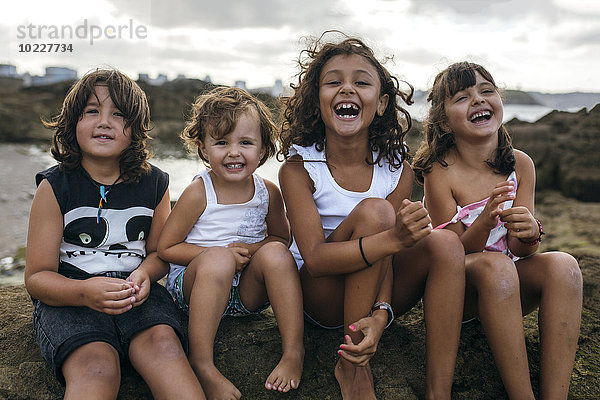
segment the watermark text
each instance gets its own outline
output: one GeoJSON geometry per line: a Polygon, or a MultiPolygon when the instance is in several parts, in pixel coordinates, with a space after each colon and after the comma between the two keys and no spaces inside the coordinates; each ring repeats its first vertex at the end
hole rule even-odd
{"type": "Polygon", "coordinates": [[[145,25],[136,25],[131,18],[128,24],[104,25],[89,24],[87,19],[84,19],[81,24],[75,26],[71,25],[40,25],[36,24],[20,25],[17,26],[17,39],[48,40],[61,40],[84,39],[89,40],[90,46],[100,40],[107,39],[111,40],[118,39],[146,39],[149,31],[145,25]]]}

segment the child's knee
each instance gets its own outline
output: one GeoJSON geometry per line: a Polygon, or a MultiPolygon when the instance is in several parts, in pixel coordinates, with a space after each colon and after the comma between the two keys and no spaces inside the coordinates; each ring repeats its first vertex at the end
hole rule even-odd
{"type": "Polygon", "coordinates": [[[234,261],[234,257],[231,251],[225,247],[217,246],[207,248],[201,253],[192,260],[192,263],[205,263],[216,264],[225,263],[229,262],[234,261]]]}
{"type": "Polygon", "coordinates": [[[145,358],[150,357],[159,359],[165,361],[181,359],[186,357],[178,337],[173,329],[167,325],[155,325],[137,334],[131,341],[129,353],[132,362],[141,358],[145,358]]]}
{"type": "Polygon", "coordinates": [[[281,242],[277,241],[273,241],[265,244],[253,255],[253,262],[265,266],[270,269],[273,268],[279,268],[297,270],[295,262],[287,246],[281,242]]]}
{"type": "Polygon", "coordinates": [[[208,280],[222,281],[220,280],[230,281],[235,273],[236,263],[235,257],[231,251],[224,247],[210,247],[194,258],[188,266],[188,269],[193,269],[196,275],[201,274],[203,280],[210,279],[208,280]]]}
{"type": "Polygon", "coordinates": [[[363,200],[358,204],[353,212],[358,212],[361,223],[360,228],[375,233],[390,229],[394,226],[396,218],[395,210],[390,202],[384,199],[374,198],[368,198],[363,200]]]}
{"type": "Polygon", "coordinates": [[[520,294],[520,288],[519,277],[513,261],[507,256],[501,253],[489,252],[484,253],[480,253],[476,262],[475,273],[471,276],[475,276],[478,292],[480,296],[493,297],[503,299],[520,294]]]}
{"type": "Polygon", "coordinates": [[[103,342],[93,342],[84,345],[74,351],[65,361],[62,371],[67,383],[78,381],[95,382],[104,382],[107,384],[120,383],[120,360],[117,352],[110,344],[103,342]]]}
{"type": "Polygon", "coordinates": [[[443,229],[433,230],[424,241],[425,241],[427,248],[427,252],[430,256],[444,259],[446,264],[453,264],[462,265],[464,271],[464,260],[465,256],[464,247],[457,234],[449,230],[443,229]]]}
{"type": "Polygon", "coordinates": [[[575,293],[580,294],[583,289],[583,278],[577,260],[569,254],[562,252],[543,253],[548,257],[548,263],[547,261],[548,271],[547,276],[552,282],[556,282],[569,288],[575,293]]]}

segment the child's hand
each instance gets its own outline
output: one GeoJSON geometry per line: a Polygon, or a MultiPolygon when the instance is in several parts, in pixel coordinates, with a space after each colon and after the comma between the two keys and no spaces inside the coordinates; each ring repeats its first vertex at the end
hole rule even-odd
{"type": "Polygon", "coordinates": [[[399,210],[396,215],[396,220],[395,231],[396,235],[404,246],[405,247],[410,247],[426,236],[431,232],[430,219],[428,212],[423,206],[421,202],[412,202],[406,198],[402,203],[399,210]]]}
{"type": "Polygon", "coordinates": [[[236,273],[242,271],[250,261],[250,253],[247,247],[244,247],[248,244],[241,243],[228,244],[227,247],[233,253],[236,260],[236,273]]]}
{"type": "Polygon", "coordinates": [[[241,248],[246,249],[248,250],[248,254],[250,254],[250,245],[246,243],[241,242],[237,242],[235,243],[231,243],[226,246],[228,248],[241,248]]]}
{"type": "Polygon", "coordinates": [[[128,282],[122,279],[106,277],[93,277],[84,281],[84,302],[87,307],[104,313],[114,315],[121,314],[131,309],[136,299],[134,295],[136,290],[132,282],[128,282]]]}
{"type": "Polygon", "coordinates": [[[505,223],[505,227],[510,235],[525,242],[533,242],[538,238],[540,234],[538,225],[534,217],[526,206],[520,206],[518,207],[513,207],[503,211],[500,216],[501,221],[505,223]]]}
{"type": "Polygon", "coordinates": [[[127,278],[126,281],[131,283],[135,291],[134,295],[136,300],[133,306],[135,307],[140,305],[145,302],[150,292],[150,286],[151,284],[149,276],[147,272],[138,268],[131,273],[127,278]]]}
{"type": "Polygon", "coordinates": [[[490,230],[494,229],[497,226],[499,217],[503,210],[502,206],[505,201],[513,200],[515,198],[514,189],[514,183],[511,181],[503,181],[505,182],[498,183],[492,192],[487,203],[479,217],[476,218],[479,219],[483,222],[485,227],[490,230]]]}
{"type": "Polygon", "coordinates": [[[353,343],[349,335],[345,335],[345,343],[340,346],[339,355],[348,361],[359,366],[365,366],[376,352],[378,344],[386,324],[387,316],[382,325],[375,317],[372,316],[363,318],[349,326],[354,332],[361,331],[364,335],[363,339],[357,344],[353,343]]]}

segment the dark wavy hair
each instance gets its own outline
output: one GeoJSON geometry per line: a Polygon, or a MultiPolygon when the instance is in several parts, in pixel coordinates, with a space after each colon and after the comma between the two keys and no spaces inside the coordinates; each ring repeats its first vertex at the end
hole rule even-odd
{"type": "Polygon", "coordinates": [[[58,163],[60,168],[69,171],[77,169],[81,165],[82,153],[76,137],[76,127],[91,96],[96,96],[95,86],[106,86],[113,103],[125,117],[125,128],[130,128],[131,134],[131,143],[121,154],[119,164],[123,181],[128,182],[138,181],[140,177],[150,172],[150,166],[147,160],[152,156],[147,146],[148,133],[150,129],[150,111],[145,93],[134,81],[119,71],[112,69],[98,69],[86,74],[71,87],[64,100],[60,113],[49,121],[42,119],[44,126],[53,130],[51,153],[58,163]]]}
{"type": "Polygon", "coordinates": [[[216,139],[220,139],[234,130],[240,116],[250,110],[256,111],[260,128],[262,142],[265,153],[259,162],[259,166],[264,164],[276,152],[275,141],[275,126],[272,120],[269,108],[261,101],[246,91],[238,88],[218,87],[209,92],[197,97],[191,108],[191,115],[180,135],[186,146],[192,152],[196,152],[204,162],[208,163],[207,159],[202,155],[199,144],[204,141],[207,134],[216,139]]]}
{"type": "Polygon", "coordinates": [[[381,85],[380,97],[387,94],[390,99],[382,117],[376,114],[369,128],[369,143],[371,150],[379,152],[378,156],[371,164],[378,164],[384,157],[389,163],[391,168],[399,168],[403,160],[408,159],[408,148],[404,142],[404,137],[411,127],[411,116],[398,102],[398,96],[408,105],[412,104],[413,87],[406,82],[410,89],[408,94],[399,89],[399,80],[390,74],[376,58],[371,48],[358,38],[346,37],[340,42],[324,41],[324,36],[332,31],[327,31],[317,39],[312,38],[312,43],[301,52],[297,61],[300,71],[297,75],[298,83],[290,85],[294,91],[293,95],[285,101],[282,126],[279,139],[281,148],[278,153],[286,159],[289,157],[289,150],[292,144],[305,147],[316,145],[317,150],[322,151],[325,146],[325,127],[321,117],[319,106],[319,79],[324,65],[335,56],[361,55],[376,69],[381,85]],[[403,117],[403,124],[399,118],[400,113],[403,117]]]}
{"type": "MultiPolygon", "coordinates": [[[[430,104],[429,112],[424,124],[423,140],[416,154],[412,164],[418,183],[423,184],[425,174],[429,173],[434,163],[438,163],[444,167],[448,167],[444,159],[449,150],[455,146],[455,138],[453,132],[445,132],[442,126],[447,120],[445,109],[445,100],[453,96],[460,91],[475,85],[476,81],[476,73],[478,73],[498,90],[496,83],[490,73],[480,65],[466,61],[452,64],[437,75],[427,99],[430,104]]],[[[498,146],[492,159],[485,161],[497,174],[509,175],[514,169],[515,160],[511,137],[505,126],[501,124],[498,133],[498,146]]]]}

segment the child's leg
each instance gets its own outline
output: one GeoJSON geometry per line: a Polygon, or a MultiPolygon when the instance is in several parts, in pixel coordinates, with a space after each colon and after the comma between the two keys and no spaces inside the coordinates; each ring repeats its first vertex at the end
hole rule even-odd
{"type": "Polygon", "coordinates": [[[83,345],[74,350],[66,359],[62,368],[62,372],[66,382],[65,399],[116,399],[119,390],[121,377],[120,372],[120,361],[118,352],[114,347],[105,342],[92,342],[83,345]]]}
{"type": "Polygon", "coordinates": [[[93,310],[87,307],[52,307],[35,299],[33,325],[42,356],[48,363],[58,377],[63,376],[66,384],[65,399],[114,399],[118,394],[121,376],[120,363],[121,359],[124,355],[114,322],[117,317],[93,310]]]}
{"type": "Polygon", "coordinates": [[[264,305],[268,297],[277,320],[282,342],[282,357],[279,363],[271,373],[265,383],[266,388],[285,392],[298,387],[302,372],[304,352],[303,339],[303,320],[302,297],[299,277],[296,264],[288,248],[280,242],[270,242],[261,247],[253,256],[249,264],[244,271],[240,281],[239,289],[242,302],[248,310],[255,310],[264,305]]]}
{"type": "MultiPolygon", "coordinates": [[[[349,329],[350,324],[368,316],[379,292],[390,264],[390,258],[386,257],[373,263],[373,265],[353,273],[337,276],[311,277],[304,266],[301,270],[301,279],[305,309],[311,316],[321,323],[331,327],[344,323],[344,334],[349,335],[353,343],[358,344],[363,338],[362,331],[354,332],[349,329]]],[[[326,240],[331,241],[355,240],[362,236],[371,235],[393,227],[395,214],[392,204],[385,200],[372,198],[361,201],[348,216],[326,240]]],[[[344,399],[374,399],[375,396],[370,366],[362,367],[340,358],[334,371],[344,399]]]]}
{"type": "Polygon", "coordinates": [[[207,398],[234,399],[239,399],[242,395],[235,386],[218,371],[214,364],[213,355],[213,347],[216,334],[223,312],[227,306],[236,266],[235,259],[231,251],[225,248],[214,247],[206,250],[195,258],[187,267],[184,277],[184,294],[189,306],[189,357],[191,366],[199,379],[207,398]]]}
{"type": "Polygon", "coordinates": [[[488,252],[470,254],[466,256],[467,285],[465,297],[465,320],[479,315],[497,367],[507,392],[510,398],[534,398],[530,380],[524,335],[519,288],[519,276],[512,260],[502,253],[488,252]]]}
{"type": "Polygon", "coordinates": [[[129,344],[123,347],[123,351],[128,351],[128,356],[132,365],[143,378],[152,392],[154,398],[159,399],[173,398],[182,399],[205,399],[201,386],[188,361],[179,338],[184,336],[175,304],[166,289],[158,283],[153,283],[148,296],[144,302],[125,313],[113,317],[115,327],[121,334],[122,344],[129,344]]]}
{"type": "Polygon", "coordinates": [[[392,305],[398,316],[409,310],[423,297],[426,331],[426,398],[450,398],[460,334],[465,282],[464,261],[464,249],[456,234],[445,230],[436,230],[411,248],[403,250],[394,256],[393,263],[394,280],[392,305]]]}
{"type": "Polygon", "coordinates": [[[534,310],[539,304],[539,314],[538,321],[540,334],[541,374],[540,399],[565,399],[568,395],[569,385],[576,351],[581,319],[582,291],[583,286],[581,272],[576,260],[566,253],[554,252],[539,254],[516,262],[521,286],[521,295],[524,314],[534,310]]]}
{"type": "Polygon", "coordinates": [[[131,363],[148,385],[155,399],[205,399],[203,391],[188,361],[179,339],[174,330],[170,326],[161,324],[153,326],[135,335],[130,342],[129,355],[131,363]]]}

